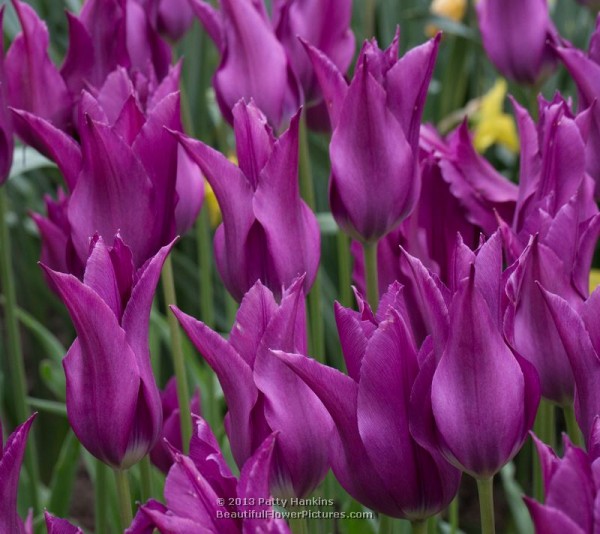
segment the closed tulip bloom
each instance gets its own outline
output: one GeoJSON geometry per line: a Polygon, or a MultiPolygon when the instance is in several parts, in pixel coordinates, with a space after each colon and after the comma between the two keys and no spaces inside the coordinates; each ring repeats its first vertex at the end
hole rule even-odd
{"type": "Polygon", "coordinates": [[[225,426],[234,459],[241,468],[269,434],[278,432],[271,477],[271,490],[276,496],[291,497],[302,497],[311,493],[323,479],[329,468],[327,445],[333,427],[328,414],[314,393],[282,362],[272,355],[270,351],[279,349],[304,353],[306,349],[306,332],[303,287],[303,281],[300,277],[284,292],[279,305],[269,290],[258,281],[242,301],[228,340],[224,339],[205,325],[175,308],[173,310],[188,336],[203,357],[216,373],[223,390],[228,409],[225,426]]]}
{"type": "Polygon", "coordinates": [[[164,247],[141,268],[136,271],[131,251],[117,235],[112,247],[108,247],[101,238],[96,237],[92,243],[82,282],[72,275],[45,269],[71,316],[77,335],[63,362],[66,378],[66,400],[69,422],[80,442],[97,458],[109,465],[118,468],[128,468],[145,456],[158,440],[162,425],[162,413],[160,397],[152,372],[148,343],[148,323],[155,289],[163,263],[172,245],[164,247]]]}
{"type": "Polygon", "coordinates": [[[575,382],[575,416],[585,439],[588,451],[598,446],[594,441],[598,434],[594,432],[594,422],[600,411],[600,393],[597,386],[600,375],[600,340],[598,322],[600,311],[600,291],[597,290],[576,310],[563,298],[541,287],[541,291],[553,319],[552,324],[557,330],[570,362],[575,382]]]}
{"type": "Polygon", "coordinates": [[[3,445],[2,429],[0,424],[0,532],[19,534],[33,534],[32,513],[24,524],[17,512],[17,497],[20,473],[30,428],[35,418],[35,414],[24,423],[19,426],[8,438],[7,442],[3,445]]]}
{"type": "Polygon", "coordinates": [[[416,443],[409,431],[409,411],[411,390],[419,369],[417,349],[403,303],[401,287],[396,283],[391,286],[380,302],[376,316],[358,294],[359,312],[335,304],[337,326],[349,376],[301,355],[277,351],[276,355],[312,388],[330,413],[336,427],[336,432],[330,446],[332,469],[339,482],[350,495],[364,505],[387,515],[419,521],[435,514],[446,508],[457,492],[461,474],[437,452],[430,452],[416,443]]]}
{"type": "Polygon", "coordinates": [[[297,276],[306,273],[304,288],[307,294],[316,276],[320,255],[320,233],[316,217],[300,196],[298,182],[298,113],[293,119],[288,130],[276,140],[264,115],[255,104],[239,101],[233,111],[236,142],[239,167],[217,151],[201,142],[179,134],[179,141],[192,159],[199,167],[214,191],[221,210],[223,223],[217,228],[214,243],[216,265],[226,288],[236,300],[240,301],[258,279],[279,298],[283,287],[289,286],[297,276]]]}
{"type": "Polygon", "coordinates": [[[510,348],[502,336],[500,306],[501,294],[502,256],[501,239],[496,233],[478,252],[474,258],[464,255],[461,280],[450,307],[450,327],[446,339],[426,354],[412,392],[411,403],[418,416],[411,421],[411,430],[416,440],[428,449],[440,452],[453,465],[477,478],[489,479],[517,454],[533,424],[540,397],[539,380],[533,366],[510,348]]]}
{"type": "Polygon", "coordinates": [[[262,1],[248,0],[220,0],[220,10],[215,10],[210,3],[202,0],[191,0],[191,4],[197,16],[214,42],[221,56],[221,62],[213,78],[213,84],[219,106],[223,115],[228,122],[233,123],[232,109],[240,99],[253,100],[264,113],[270,125],[277,131],[286,126],[301,104],[301,90],[288,60],[284,46],[278,41],[262,1]]]}
{"type": "Polygon", "coordinates": [[[197,418],[194,433],[191,440],[189,457],[173,450],[173,464],[167,476],[164,490],[165,504],[152,499],[140,507],[130,527],[126,530],[124,534],[151,534],[156,529],[175,534],[201,533],[206,534],[232,534],[256,532],[268,534],[286,534],[290,532],[284,520],[273,517],[269,487],[269,478],[272,464],[274,460],[277,435],[273,433],[265,438],[241,468],[239,479],[234,476],[225,460],[214,435],[204,420],[197,418]],[[237,518],[228,517],[224,514],[238,514],[237,518]]]}
{"type": "Polygon", "coordinates": [[[166,36],[172,41],[177,41],[182,38],[187,31],[191,28],[194,20],[194,15],[193,10],[188,0],[137,0],[138,3],[144,7],[153,26],[160,34],[166,36]]]}
{"type": "Polygon", "coordinates": [[[481,0],[477,5],[477,12],[484,48],[490,59],[502,75],[521,83],[534,84],[551,71],[553,64],[552,51],[548,42],[555,39],[556,31],[550,17],[547,0],[481,0]]]}
{"type": "MultiPolygon", "coordinates": [[[[161,394],[161,399],[163,414],[163,423],[161,437],[156,445],[150,452],[150,458],[153,464],[159,469],[166,474],[173,462],[173,457],[172,450],[183,451],[181,427],[180,410],[177,394],[177,389],[176,378],[172,377],[168,382],[161,394]]],[[[197,416],[201,415],[200,397],[197,390],[190,402],[190,414],[197,416]]]]}
{"type": "Polygon", "coordinates": [[[573,402],[574,388],[574,381],[569,360],[556,329],[543,327],[553,321],[537,285],[538,283],[555,293],[561,294],[574,305],[583,302],[583,298],[579,295],[570,283],[569,274],[564,267],[563,260],[556,255],[552,249],[541,243],[536,235],[518,259],[507,281],[506,290],[508,301],[504,327],[506,335],[515,349],[524,357],[533,363],[540,377],[542,396],[560,405],[569,405],[573,402]]]}
{"type": "MultiPolygon", "coordinates": [[[[565,435],[563,457],[559,458],[551,447],[534,438],[542,469],[545,499],[543,504],[528,497],[524,497],[534,523],[537,533],[542,534],[592,534],[600,529],[600,494],[598,490],[597,474],[600,464],[596,450],[585,451],[573,445],[565,435]]],[[[598,437],[600,433],[600,421],[597,417],[594,422],[595,445],[598,445],[598,437]]]]}
{"type": "Polygon", "coordinates": [[[307,49],[322,89],[334,130],[330,146],[331,172],[329,195],[331,210],[339,226],[352,237],[363,242],[375,242],[395,228],[412,212],[419,197],[420,187],[417,159],[421,116],[438,49],[439,37],[409,51],[403,58],[398,59],[398,35],[386,51],[380,50],[374,40],[365,42],[359,57],[354,78],[348,86],[339,70],[322,52],[307,44],[307,49]]]}

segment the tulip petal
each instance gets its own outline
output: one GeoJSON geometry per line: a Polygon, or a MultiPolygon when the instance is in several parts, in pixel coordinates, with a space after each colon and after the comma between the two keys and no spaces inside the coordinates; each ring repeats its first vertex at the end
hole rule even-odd
{"type": "Polygon", "coordinates": [[[64,519],[58,518],[49,513],[50,512],[45,511],[44,514],[48,534],[84,534],[80,528],[73,525],[68,521],[64,519]]]}
{"type": "Polygon", "coordinates": [[[86,81],[93,69],[94,63],[93,45],[90,34],[79,18],[78,18],[67,10],[66,14],[69,32],[69,45],[60,73],[72,95],[76,98],[86,86],[86,81]]]}
{"type": "Polygon", "coordinates": [[[224,49],[224,30],[222,21],[218,13],[211,4],[202,0],[188,0],[196,16],[204,27],[209,36],[216,46],[219,52],[222,54],[224,49]]]}
{"type": "Polygon", "coordinates": [[[567,532],[574,534],[585,534],[585,531],[580,528],[577,524],[560,510],[547,506],[541,504],[526,496],[525,495],[524,499],[531,515],[537,532],[548,534],[563,534],[567,532]]]}
{"type": "Polygon", "coordinates": [[[243,465],[244,461],[251,456],[252,448],[250,437],[252,435],[250,427],[252,410],[258,399],[258,392],[254,384],[251,368],[247,364],[223,338],[202,323],[185,314],[175,307],[170,307],[196,348],[211,367],[217,375],[225,396],[228,400],[228,407],[231,424],[236,430],[230,437],[232,452],[238,464],[243,465]]]}

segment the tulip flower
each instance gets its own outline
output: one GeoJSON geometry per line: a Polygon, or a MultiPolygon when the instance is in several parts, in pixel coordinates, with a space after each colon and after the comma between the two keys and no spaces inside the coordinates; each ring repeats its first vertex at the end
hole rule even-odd
{"type": "MultiPolygon", "coordinates": [[[[165,388],[161,393],[161,399],[163,414],[163,424],[161,438],[155,446],[150,452],[150,458],[153,464],[166,474],[173,462],[173,456],[169,448],[179,451],[183,450],[182,440],[180,414],[177,393],[177,386],[175,377],[172,377],[168,382],[165,388]]],[[[190,414],[199,416],[201,412],[199,393],[197,391],[190,403],[190,414]]]]}
{"type": "Polygon", "coordinates": [[[151,22],[153,27],[161,34],[173,41],[177,41],[182,38],[192,25],[194,18],[194,14],[190,3],[186,0],[137,0],[140,5],[148,12],[148,17],[151,22]]]}
{"type": "Polygon", "coordinates": [[[32,514],[30,513],[25,524],[17,514],[17,496],[20,472],[30,429],[36,415],[34,414],[25,422],[15,429],[3,446],[2,429],[0,424],[0,532],[20,534],[33,534],[32,514]]]}
{"type": "Polygon", "coordinates": [[[600,311],[600,291],[596,290],[577,310],[562,297],[552,293],[541,287],[541,291],[553,320],[550,326],[555,326],[570,362],[575,382],[575,417],[587,444],[587,448],[590,452],[594,446],[594,440],[597,436],[594,432],[594,423],[597,416],[600,412],[600,397],[597,384],[600,379],[600,338],[598,334],[598,319],[600,311]]]}
{"type": "Polygon", "coordinates": [[[425,44],[410,51],[398,61],[399,38],[397,34],[387,51],[380,50],[374,40],[365,42],[357,62],[357,68],[352,82],[347,86],[342,74],[324,54],[308,44],[307,50],[312,61],[330,113],[330,118],[334,129],[330,147],[332,171],[330,180],[329,195],[331,210],[339,226],[353,238],[365,243],[373,243],[394,229],[412,212],[419,198],[420,186],[417,161],[421,115],[439,44],[439,36],[425,44]]]}
{"type": "Polygon", "coordinates": [[[175,532],[180,533],[205,532],[211,534],[231,534],[251,532],[262,532],[270,534],[287,534],[289,530],[285,522],[274,517],[271,503],[275,502],[269,492],[269,471],[275,457],[276,433],[270,434],[257,447],[256,451],[242,466],[239,481],[232,473],[225,460],[214,435],[204,420],[197,418],[194,432],[190,444],[190,455],[186,456],[177,451],[172,451],[174,462],[167,476],[164,492],[166,506],[152,499],[140,507],[130,527],[126,530],[124,534],[149,534],[156,528],[163,532],[175,532]]]}
{"type": "Polygon", "coordinates": [[[600,108],[597,103],[600,92],[600,51],[599,47],[600,31],[600,18],[596,23],[596,27],[591,39],[589,51],[587,55],[580,50],[570,46],[556,47],[556,53],[569,72],[578,87],[578,109],[580,113],[591,113],[588,138],[586,146],[586,168],[596,183],[596,197],[600,196],[600,157],[598,151],[600,144],[600,108]]]}
{"type": "MultiPolygon", "coordinates": [[[[23,31],[15,38],[6,55],[5,62],[5,70],[9,102],[14,107],[29,111],[40,117],[48,120],[58,128],[66,129],[71,119],[70,110],[72,102],[66,83],[48,56],[49,36],[45,23],[39,19],[33,8],[26,3],[18,0],[11,0],[21,25],[23,31]]],[[[27,136],[22,133],[16,124],[17,134],[29,143],[27,136]]]]}
{"type": "Polygon", "coordinates": [[[276,139],[267,123],[266,118],[255,104],[239,101],[233,111],[239,167],[211,147],[178,133],[179,141],[192,159],[200,168],[213,189],[221,209],[223,222],[216,231],[214,244],[216,265],[226,288],[236,300],[240,301],[258,279],[279,298],[283,287],[288,287],[297,276],[306,273],[304,288],[308,292],[316,276],[320,254],[320,233],[316,217],[300,197],[298,182],[298,113],[292,120],[289,129],[276,139]]]}
{"type": "Polygon", "coordinates": [[[565,269],[570,272],[571,283],[584,299],[588,294],[588,279],[596,242],[600,229],[599,213],[594,198],[594,183],[585,171],[585,116],[574,117],[565,101],[558,94],[550,103],[540,99],[540,117],[537,127],[527,112],[514,102],[522,145],[519,194],[512,224],[500,221],[509,264],[517,260],[529,242],[532,235],[539,234],[539,242],[547,246],[563,261],[565,269]]]}
{"type": "Polygon", "coordinates": [[[74,276],[44,268],[70,313],[77,335],[63,362],[66,378],[66,402],[69,421],[77,437],[90,453],[112,467],[125,469],[137,462],[151,450],[160,436],[162,421],[160,396],[152,373],[148,343],[148,322],[155,289],[163,263],[172,245],[165,246],[140,269],[135,271],[132,252],[118,235],[110,249],[99,236],[93,239],[82,282],[74,276]]]}
{"type": "Polygon", "coordinates": [[[45,510],[44,515],[48,534],[84,534],[80,528],[73,525],[68,521],[64,519],[58,518],[46,511],[45,510]]]}
{"type": "Polygon", "coordinates": [[[283,44],[295,74],[303,90],[304,100],[307,104],[313,104],[321,99],[321,92],[310,60],[300,40],[305,41],[323,52],[341,72],[346,72],[354,56],[355,48],[355,39],[350,26],[352,11],[352,2],[348,0],[296,0],[292,1],[276,0],[273,7],[273,25],[279,41],[283,44]]]}
{"type": "Polygon", "coordinates": [[[312,492],[323,479],[329,468],[327,445],[333,427],[329,416],[315,395],[286,365],[271,354],[270,349],[280,349],[304,353],[306,349],[306,333],[302,276],[284,292],[279,305],[272,294],[259,280],[242,300],[228,341],[205,325],[175,308],[173,310],[188,336],[203,357],[216,373],[223,390],[228,409],[225,426],[235,461],[241,468],[271,432],[279,432],[271,477],[272,492],[278,496],[305,496],[312,492]]]}
{"type": "Polygon", "coordinates": [[[462,271],[461,280],[449,308],[450,324],[447,337],[425,355],[411,395],[411,409],[418,415],[411,422],[411,431],[416,440],[429,450],[441,453],[453,465],[479,479],[488,480],[513,458],[520,449],[534,421],[540,397],[539,380],[533,366],[508,346],[501,333],[502,249],[500,236],[497,232],[479,249],[477,256],[468,250],[457,256],[457,271],[462,271]]]}
{"type": "Polygon", "coordinates": [[[152,105],[145,118],[125,70],[119,70],[106,83],[123,87],[122,95],[103,87],[97,99],[84,92],[81,101],[80,145],[49,123],[23,111],[15,111],[15,121],[46,146],[62,171],[71,193],[68,198],[60,197],[57,203],[48,202],[48,219],[34,216],[44,239],[43,255],[53,260],[47,264],[53,269],[80,275],[88,254],[90,237],[97,233],[107,239],[119,232],[133,252],[135,266],[139,267],[178,233],[183,233],[192,225],[200,208],[203,196],[203,180],[201,174],[166,128],[181,129],[179,93],[169,93],[152,105]]]}
{"type": "Polygon", "coordinates": [[[489,58],[502,75],[521,83],[536,84],[553,69],[553,54],[548,42],[556,39],[557,33],[549,14],[547,0],[481,0],[476,7],[484,48],[489,58]]]}
{"type": "Polygon", "coordinates": [[[195,13],[215,44],[221,56],[221,61],[212,81],[219,106],[223,115],[228,122],[233,123],[232,109],[240,99],[253,100],[264,113],[270,125],[276,130],[280,130],[296,112],[301,104],[301,90],[290,65],[283,45],[278,41],[262,1],[246,0],[220,0],[220,11],[215,10],[208,2],[201,0],[190,0],[195,13]]]}
{"type": "Polygon", "coordinates": [[[382,297],[376,316],[361,296],[357,295],[359,312],[344,308],[336,303],[335,312],[339,335],[349,376],[299,354],[280,351],[274,353],[307,383],[322,401],[335,423],[336,432],[330,446],[332,469],[339,482],[352,497],[364,505],[387,515],[420,521],[445,509],[457,493],[461,473],[444,460],[440,453],[428,451],[415,442],[409,431],[409,410],[411,390],[419,369],[417,349],[402,300],[402,291],[398,283],[390,286],[389,291],[382,297]]]}
{"type": "MultiPolygon", "coordinates": [[[[420,197],[414,211],[399,227],[380,240],[378,244],[378,273],[379,287],[381,294],[395,279],[406,285],[410,276],[402,259],[401,247],[411,255],[416,257],[445,284],[452,289],[451,277],[457,234],[471,248],[477,248],[481,233],[489,237],[498,227],[497,215],[512,221],[518,194],[518,187],[500,174],[482,157],[475,151],[466,121],[444,139],[430,126],[422,127],[420,141],[420,170],[422,185],[420,197]]],[[[354,278],[360,289],[364,290],[364,264],[358,243],[354,243],[352,249],[354,256],[354,278]]]]}
{"type": "MultiPolygon", "coordinates": [[[[537,532],[547,534],[561,534],[565,533],[582,534],[592,534],[600,528],[600,519],[598,515],[599,497],[597,478],[599,464],[597,452],[592,450],[587,453],[583,450],[573,445],[567,437],[564,438],[564,457],[559,459],[551,448],[534,437],[535,442],[542,469],[545,494],[545,504],[539,503],[528,497],[524,497],[537,532]]],[[[597,439],[600,432],[600,421],[597,416],[594,422],[594,433],[597,439]]]]}

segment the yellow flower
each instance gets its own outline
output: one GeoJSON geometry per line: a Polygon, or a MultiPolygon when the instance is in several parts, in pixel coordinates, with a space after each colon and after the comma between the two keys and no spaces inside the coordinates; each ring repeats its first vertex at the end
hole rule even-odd
{"type": "MultiPolygon", "coordinates": [[[[467,0],[433,0],[428,11],[433,15],[449,19],[456,22],[460,22],[464,18],[467,7],[467,0]]],[[[429,37],[433,37],[439,30],[433,23],[426,26],[425,32],[429,37]]]]}
{"type": "MultiPolygon", "coordinates": [[[[212,229],[216,228],[222,222],[222,216],[219,205],[214,192],[208,181],[205,180],[205,207],[208,211],[209,221],[212,229]]],[[[239,164],[235,154],[231,153],[228,157],[229,161],[237,165],[239,164]]]]}
{"type": "Polygon", "coordinates": [[[479,108],[472,118],[475,125],[474,132],[474,143],[475,147],[480,153],[484,152],[491,146],[497,143],[503,146],[513,153],[517,153],[519,149],[519,141],[514,118],[510,115],[504,112],[503,107],[507,91],[507,84],[506,80],[499,78],[494,85],[491,90],[482,97],[479,104],[479,108]]]}
{"type": "Polygon", "coordinates": [[[590,274],[589,289],[591,294],[600,284],[600,269],[591,269],[590,274]]]}

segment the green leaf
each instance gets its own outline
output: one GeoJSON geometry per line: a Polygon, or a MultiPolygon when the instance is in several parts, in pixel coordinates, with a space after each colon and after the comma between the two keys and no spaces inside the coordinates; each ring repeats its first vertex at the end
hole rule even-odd
{"type": "Polygon", "coordinates": [[[56,165],[50,160],[31,147],[18,146],[14,148],[13,158],[13,162],[8,179],[12,179],[33,170],[44,168],[56,168],[56,165]]]}
{"type": "Polygon", "coordinates": [[[65,438],[56,464],[53,472],[50,486],[51,494],[48,504],[49,511],[60,517],[64,517],[68,515],[71,497],[79,463],[79,457],[81,446],[74,433],[70,429],[65,438]]]}
{"type": "Polygon", "coordinates": [[[523,500],[524,492],[516,480],[515,475],[516,470],[514,464],[510,462],[502,468],[500,474],[508,506],[509,506],[516,530],[517,534],[532,534],[534,531],[533,524],[528,510],[523,500]]]}
{"type": "Polygon", "coordinates": [[[58,402],[45,399],[41,399],[33,397],[27,397],[27,402],[30,407],[37,410],[49,413],[60,416],[65,417],[67,416],[67,411],[66,406],[63,402],[58,402]]]}

